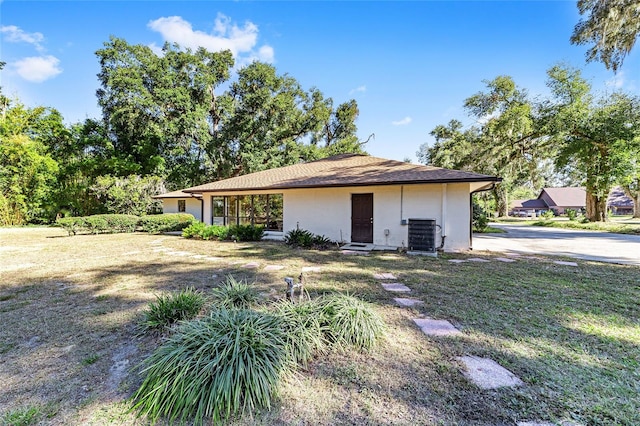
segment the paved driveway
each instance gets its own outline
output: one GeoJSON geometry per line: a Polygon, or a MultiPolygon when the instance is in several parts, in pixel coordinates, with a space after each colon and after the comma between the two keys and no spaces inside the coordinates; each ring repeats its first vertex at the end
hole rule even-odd
{"type": "Polygon", "coordinates": [[[624,264],[640,265],[640,236],[590,231],[525,226],[509,224],[491,224],[508,232],[501,234],[473,234],[473,250],[504,252],[509,251],[564,256],[581,259],[624,264]]]}

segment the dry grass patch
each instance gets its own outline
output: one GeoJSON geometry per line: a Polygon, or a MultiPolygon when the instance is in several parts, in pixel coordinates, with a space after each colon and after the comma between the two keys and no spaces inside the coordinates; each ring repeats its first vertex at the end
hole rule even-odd
{"type": "Polygon", "coordinates": [[[513,263],[451,263],[447,260],[465,255],[445,255],[435,259],[381,253],[368,256],[344,256],[336,251],[310,251],[291,249],[279,243],[222,243],[144,234],[126,234],[67,237],[61,229],[37,228],[0,228],[0,323],[0,420],[12,415],[31,416],[42,424],[135,424],[135,419],[126,414],[126,399],[142,382],[135,367],[162,342],[157,335],[141,335],[139,325],[146,307],[158,295],[191,287],[207,295],[230,275],[253,284],[262,296],[273,300],[284,297],[284,276],[297,277],[303,267],[320,266],[322,271],[306,273],[310,297],[336,291],[347,292],[375,305],[388,330],[385,340],[374,351],[335,353],[316,358],[284,384],[273,410],[233,421],[238,425],[341,424],[442,424],[446,425],[509,424],[524,420],[557,421],[568,418],[583,424],[640,425],[640,404],[637,398],[640,351],[640,289],[637,284],[639,267],[581,262],[577,268],[553,264],[552,259],[520,259],[513,263]],[[482,391],[465,380],[455,357],[472,354],[493,359],[523,379],[525,387],[482,391]],[[400,309],[372,274],[389,271],[412,289],[410,297],[423,300],[425,305],[400,309]],[[449,320],[464,332],[461,338],[428,338],[411,321],[420,315],[449,320]],[[281,271],[263,271],[269,263],[285,266],[281,271]],[[253,261],[260,265],[253,270],[241,267],[253,261]]]}

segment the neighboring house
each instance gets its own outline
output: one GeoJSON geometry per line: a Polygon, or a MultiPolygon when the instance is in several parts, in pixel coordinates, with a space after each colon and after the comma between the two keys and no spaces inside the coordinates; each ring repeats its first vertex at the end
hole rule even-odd
{"type": "Polygon", "coordinates": [[[586,192],[584,188],[580,187],[567,187],[565,188],[543,188],[538,197],[539,198],[528,200],[514,200],[511,204],[511,214],[515,216],[533,216],[533,213],[539,214],[547,210],[552,210],[556,214],[565,214],[568,209],[580,211],[585,209],[586,205],[586,192]]]}
{"type": "Polygon", "coordinates": [[[620,187],[615,187],[610,193],[608,197],[607,204],[607,208],[615,215],[633,215],[634,204],[632,199],[625,194],[624,190],[620,187]]]}
{"type": "Polygon", "coordinates": [[[490,189],[501,180],[497,177],[408,163],[356,154],[345,154],[314,161],[249,174],[185,189],[184,193],[201,195],[203,204],[203,221],[208,224],[224,224],[250,223],[264,225],[270,237],[283,237],[289,231],[299,228],[327,237],[334,241],[372,246],[412,248],[421,237],[420,230],[425,223],[430,226],[428,233],[433,235],[434,250],[442,245],[445,250],[468,250],[471,246],[471,193],[490,189]],[[414,219],[432,219],[419,222],[414,219]],[[410,240],[410,227],[413,233],[410,240]]]}
{"type": "Polygon", "coordinates": [[[159,195],[152,197],[155,199],[159,199],[162,201],[163,213],[188,213],[193,215],[197,220],[202,221],[203,200],[201,195],[188,193],[179,190],[159,195]]]}

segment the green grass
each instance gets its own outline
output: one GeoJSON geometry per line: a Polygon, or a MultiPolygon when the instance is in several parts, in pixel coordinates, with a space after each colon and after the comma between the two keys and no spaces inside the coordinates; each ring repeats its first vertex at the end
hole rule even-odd
{"type": "Polygon", "coordinates": [[[39,407],[32,406],[28,406],[8,412],[0,417],[0,424],[3,426],[28,426],[37,424],[39,422],[43,415],[39,407]]]}
{"type": "Polygon", "coordinates": [[[192,288],[187,288],[177,293],[172,293],[157,295],[155,301],[149,304],[147,309],[144,314],[143,326],[147,329],[157,329],[169,326],[179,321],[195,318],[202,308],[205,302],[204,295],[192,288]]]}
{"type": "Polygon", "coordinates": [[[626,224],[614,222],[592,222],[582,223],[578,221],[568,221],[546,220],[541,220],[537,221],[534,221],[528,224],[535,226],[539,226],[561,228],[602,231],[607,232],[625,234],[640,234],[640,224],[626,224]]]}

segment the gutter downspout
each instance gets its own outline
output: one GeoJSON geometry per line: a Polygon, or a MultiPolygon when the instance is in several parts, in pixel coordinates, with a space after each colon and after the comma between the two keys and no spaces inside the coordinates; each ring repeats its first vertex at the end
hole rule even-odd
{"type": "Polygon", "coordinates": [[[196,197],[194,193],[193,194],[192,192],[191,197],[196,199],[200,201],[201,206],[200,207],[200,213],[201,217],[200,221],[204,223],[206,223],[204,220],[204,197],[196,197]]]}
{"type": "Polygon", "coordinates": [[[439,248],[441,250],[444,248],[446,235],[446,226],[447,204],[447,183],[442,183],[441,190],[441,244],[439,248]]]}

